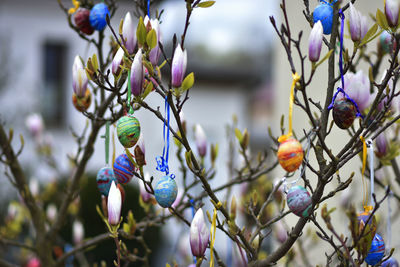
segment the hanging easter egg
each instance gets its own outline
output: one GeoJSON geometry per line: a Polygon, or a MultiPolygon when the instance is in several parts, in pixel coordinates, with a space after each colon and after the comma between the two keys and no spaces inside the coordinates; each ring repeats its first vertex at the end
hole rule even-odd
{"type": "Polygon", "coordinates": [[[395,49],[396,47],[396,40],[393,38],[391,37],[393,36],[386,31],[383,31],[380,36],[378,44],[378,47],[382,54],[389,53],[395,49]]]}
{"type": "Polygon", "coordinates": [[[279,145],[277,155],[279,162],[283,169],[284,169],[289,172],[292,172],[298,169],[302,162],[304,154],[303,151],[302,147],[300,142],[293,138],[289,138],[285,140],[279,145]]]}
{"type": "Polygon", "coordinates": [[[75,23],[77,27],[81,32],[86,34],[89,35],[93,34],[94,30],[94,29],[91,25],[89,19],[90,14],[90,10],[89,10],[85,8],[79,8],[77,12],[75,13],[74,18],[75,23]]]}
{"type": "Polygon", "coordinates": [[[113,167],[114,173],[119,183],[124,184],[128,183],[132,178],[135,170],[135,166],[134,165],[126,154],[120,154],[115,160],[113,167]]]}
{"type": "Polygon", "coordinates": [[[84,96],[82,97],[77,96],[74,92],[72,98],[72,99],[74,107],[79,111],[81,112],[85,111],[90,107],[91,103],[91,93],[89,89],[86,89],[86,92],[84,96]]]}
{"type": "Polygon", "coordinates": [[[358,224],[358,235],[360,235],[365,227],[367,226],[367,229],[364,230],[364,234],[370,233],[371,237],[375,235],[377,228],[376,220],[375,216],[372,216],[369,220],[370,215],[372,215],[368,212],[366,211],[362,211],[364,212],[358,214],[357,218],[358,224]]]}
{"type": "Polygon", "coordinates": [[[395,258],[391,257],[390,258],[386,260],[383,263],[382,261],[381,267],[399,267],[399,263],[398,262],[395,258]]]}
{"type": "Polygon", "coordinates": [[[132,114],[128,114],[128,115],[122,117],[118,120],[117,125],[117,132],[118,138],[121,144],[126,148],[130,148],[134,146],[137,142],[139,138],[140,134],[140,126],[139,122],[132,114]]]}
{"type": "Polygon", "coordinates": [[[96,180],[98,188],[101,194],[107,197],[113,180],[116,184],[117,182],[117,181],[115,177],[113,169],[109,167],[103,167],[103,168],[99,170],[96,180]]]}
{"type": "Polygon", "coordinates": [[[342,98],[342,99],[335,101],[333,108],[333,118],[335,123],[339,128],[344,129],[348,129],[353,123],[356,117],[357,111],[355,106],[352,102],[352,101],[346,98],[342,98]]]}
{"type": "Polygon", "coordinates": [[[98,31],[102,31],[106,26],[107,25],[106,18],[107,14],[110,18],[110,14],[107,5],[103,3],[99,3],[95,5],[94,5],[90,12],[89,20],[91,25],[94,29],[98,31]]]}
{"type": "Polygon", "coordinates": [[[304,187],[300,186],[294,186],[292,187],[291,187],[287,194],[287,204],[289,208],[292,212],[298,216],[302,217],[306,217],[310,214],[312,205],[312,201],[309,193],[304,187]]]}
{"type": "Polygon", "coordinates": [[[377,264],[377,263],[381,261],[384,255],[385,250],[385,246],[383,238],[378,234],[375,234],[375,235],[372,241],[371,247],[365,259],[365,262],[373,266],[377,264]]]}
{"type": "Polygon", "coordinates": [[[168,175],[161,177],[160,179],[156,185],[154,189],[154,193],[156,200],[161,207],[165,208],[170,207],[174,202],[177,196],[177,186],[175,180],[168,175]]]}
{"type": "Polygon", "coordinates": [[[321,2],[315,9],[313,13],[313,19],[314,23],[321,21],[321,23],[323,27],[323,33],[328,35],[330,34],[332,30],[333,18],[333,9],[331,5],[324,3],[321,2]]]}

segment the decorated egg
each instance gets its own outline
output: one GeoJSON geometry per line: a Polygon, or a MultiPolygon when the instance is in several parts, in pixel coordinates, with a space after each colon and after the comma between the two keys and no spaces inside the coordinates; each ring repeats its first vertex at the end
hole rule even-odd
{"type": "Polygon", "coordinates": [[[371,214],[369,212],[365,211],[363,212],[358,214],[357,218],[359,227],[358,231],[358,235],[360,235],[366,225],[368,225],[369,228],[364,231],[364,234],[370,233],[371,234],[371,238],[375,235],[377,227],[376,222],[376,220],[374,216],[371,218],[369,220],[369,218],[371,214]],[[368,224],[367,223],[368,220],[368,224]]]}
{"type": "Polygon", "coordinates": [[[89,89],[86,89],[86,91],[85,96],[81,97],[78,97],[74,92],[72,97],[73,103],[73,104],[77,110],[81,112],[85,111],[90,107],[91,101],[91,93],[89,89]]]}
{"type": "Polygon", "coordinates": [[[306,217],[310,214],[312,205],[312,201],[310,195],[306,189],[304,187],[300,186],[295,186],[291,187],[287,194],[287,204],[289,208],[292,212],[298,216],[302,217],[306,217]]]}
{"type": "Polygon", "coordinates": [[[140,134],[140,126],[139,122],[132,114],[128,114],[128,115],[122,117],[118,120],[117,125],[117,132],[118,138],[121,144],[126,148],[130,148],[134,146],[137,142],[139,138],[140,134]]]}
{"type": "Polygon", "coordinates": [[[355,106],[352,102],[352,101],[346,98],[343,98],[335,102],[333,108],[333,118],[335,123],[339,128],[343,129],[347,129],[352,125],[354,120],[355,120],[357,111],[355,106]]]}
{"type": "Polygon", "coordinates": [[[315,9],[313,13],[313,19],[314,23],[321,21],[321,23],[323,27],[323,33],[327,35],[331,33],[332,29],[333,19],[333,9],[331,5],[324,3],[320,3],[315,9]]]}
{"type": "Polygon", "coordinates": [[[395,258],[391,257],[390,258],[386,260],[383,262],[382,263],[381,267],[399,267],[399,263],[398,262],[395,258]]]}
{"type": "Polygon", "coordinates": [[[89,19],[90,14],[90,10],[83,8],[79,8],[77,12],[75,13],[74,18],[75,23],[77,27],[81,32],[86,34],[89,35],[93,34],[94,30],[94,29],[91,25],[89,19]]]}
{"type": "Polygon", "coordinates": [[[103,3],[99,3],[95,5],[94,5],[90,12],[89,20],[91,25],[95,30],[102,31],[106,26],[107,25],[106,18],[107,14],[110,18],[110,14],[107,5],[103,3]]]}
{"type": "Polygon", "coordinates": [[[133,176],[133,172],[135,171],[135,167],[134,165],[126,154],[120,154],[115,160],[113,167],[114,173],[119,183],[123,184],[127,183],[131,180],[133,176]]]}
{"type": "Polygon", "coordinates": [[[393,38],[392,40],[392,35],[387,32],[388,31],[383,31],[380,36],[378,44],[378,47],[382,53],[382,54],[389,53],[395,49],[396,45],[396,40],[393,38]]]}
{"type": "Polygon", "coordinates": [[[383,238],[378,234],[375,234],[375,235],[372,241],[371,247],[365,259],[365,262],[373,266],[377,264],[377,263],[381,261],[384,255],[385,250],[385,246],[383,238]]]}
{"type": "Polygon", "coordinates": [[[174,202],[177,196],[177,186],[175,180],[168,175],[161,177],[160,179],[156,185],[154,189],[154,193],[156,200],[161,207],[165,208],[170,207],[174,202]]]}
{"type": "Polygon", "coordinates": [[[303,151],[302,147],[300,142],[293,138],[289,138],[281,142],[281,143],[278,149],[277,155],[279,162],[283,169],[284,169],[289,172],[292,172],[298,169],[302,162],[304,154],[303,151]]]}
{"type": "Polygon", "coordinates": [[[103,167],[103,168],[99,170],[96,180],[98,188],[101,194],[107,197],[113,180],[116,184],[117,182],[117,181],[114,175],[114,172],[112,168],[108,167],[103,167]]]}

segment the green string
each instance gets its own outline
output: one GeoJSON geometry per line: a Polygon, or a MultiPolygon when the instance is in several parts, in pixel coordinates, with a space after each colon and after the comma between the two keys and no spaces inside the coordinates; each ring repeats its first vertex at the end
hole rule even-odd
{"type": "Polygon", "coordinates": [[[109,163],[109,134],[110,122],[108,121],[106,122],[106,126],[105,143],[105,160],[107,166],[109,163]]]}
{"type": "Polygon", "coordinates": [[[131,70],[129,70],[128,73],[128,102],[127,104],[129,108],[129,114],[133,114],[134,113],[131,103],[131,77],[130,79],[131,75],[131,70]]]}

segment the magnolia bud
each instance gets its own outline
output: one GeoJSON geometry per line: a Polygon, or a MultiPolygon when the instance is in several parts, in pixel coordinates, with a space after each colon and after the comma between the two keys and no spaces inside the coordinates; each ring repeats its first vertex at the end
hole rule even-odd
{"type": "Polygon", "coordinates": [[[206,225],[202,209],[200,209],[202,208],[198,209],[191,223],[190,230],[190,243],[191,249],[193,256],[199,257],[203,256],[207,247],[209,240],[210,234],[209,230],[206,225]]]}
{"type": "MultiPolygon", "coordinates": [[[[140,181],[139,180],[140,195],[142,200],[146,203],[150,201],[152,197],[152,195],[146,191],[144,184],[144,182],[140,181]]],[[[146,172],[144,176],[144,177],[146,181],[150,180],[150,176],[149,173],[146,172]]]]}
{"type": "Polygon", "coordinates": [[[130,12],[127,12],[124,19],[122,27],[122,30],[123,44],[130,54],[133,54],[134,50],[135,49],[137,40],[136,39],[136,30],[132,20],[130,12]]]}
{"type": "Polygon", "coordinates": [[[141,133],[137,144],[134,150],[135,157],[136,159],[136,163],[140,166],[146,165],[145,156],[145,151],[144,138],[142,133],[141,133]]]}
{"type": "Polygon", "coordinates": [[[112,73],[117,76],[118,76],[121,70],[120,66],[123,61],[124,51],[121,47],[120,47],[114,57],[112,63],[112,73]]]}
{"type": "Polygon", "coordinates": [[[174,55],[172,62],[171,73],[171,78],[172,86],[177,88],[181,86],[184,76],[186,72],[187,62],[187,54],[186,50],[183,51],[179,43],[175,50],[174,55]]]}
{"type": "Polygon", "coordinates": [[[75,244],[77,244],[81,243],[84,237],[84,229],[83,224],[79,221],[74,221],[73,226],[73,240],[75,244]]]}
{"type": "Polygon", "coordinates": [[[150,51],[149,55],[149,59],[153,66],[156,66],[158,62],[159,58],[161,54],[161,50],[158,43],[161,42],[162,42],[162,37],[161,33],[158,19],[151,19],[150,21],[147,15],[144,20],[144,25],[149,26],[150,26],[148,30],[149,31],[152,29],[156,32],[157,42],[156,46],[150,51]]]}
{"type": "Polygon", "coordinates": [[[196,124],[195,129],[195,138],[196,144],[200,157],[204,157],[206,155],[207,149],[207,141],[206,136],[202,127],[198,124],[196,124]]]}
{"type": "Polygon", "coordinates": [[[356,102],[360,112],[364,111],[371,103],[372,99],[370,92],[370,82],[368,76],[364,75],[362,70],[359,70],[356,74],[348,72],[344,76],[344,91],[356,102]]]}
{"type": "Polygon", "coordinates": [[[383,131],[381,134],[380,133],[376,139],[376,149],[375,154],[376,152],[377,157],[383,157],[387,154],[388,150],[388,143],[384,133],[383,131]]]}
{"type": "Polygon", "coordinates": [[[74,60],[74,62],[72,68],[72,83],[74,92],[76,96],[81,98],[85,96],[86,91],[88,83],[88,79],[86,75],[86,72],[83,65],[81,58],[77,55],[74,60]]]}
{"type": "Polygon", "coordinates": [[[350,31],[351,38],[354,42],[359,41],[361,41],[367,32],[368,31],[367,18],[368,17],[364,16],[350,3],[350,13],[349,17],[350,31]]]}
{"type": "Polygon", "coordinates": [[[132,94],[136,95],[134,96],[138,96],[143,93],[143,89],[144,75],[145,71],[143,66],[142,59],[143,58],[142,49],[139,49],[134,58],[131,68],[131,77],[130,75],[131,82],[132,94]]]}
{"type": "Polygon", "coordinates": [[[37,137],[41,136],[42,132],[43,132],[44,126],[43,120],[41,115],[36,113],[33,113],[26,117],[25,124],[28,129],[30,133],[33,137],[37,137]]]}
{"type": "Polygon", "coordinates": [[[398,23],[399,12],[400,8],[400,4],[398,0],[386,0],[385,3],[385,13],[389,26],[394,27],[396,27],[398,23]]]}
{"type": "Polygon", "coordinates": [[[322,46],[323,32],[321,21],[317,21],[314,25],[309,37],[309,60],[313,62],[317,62],[319,59],[322,46]]]}
{"type": "Polygon", "coordinates": [[[108,196],[107,202],[108,218],[108,222],[112,225],[117,225],[120,221],[121,206],[122,204],[121,193],[119,189],[117,187],[114,181],[113,181],[111,185],[110,190],[108,196]]]}
{"type": "Polygon", "coordinates": [[[53,222],[56,218],[57,214],[57,209],[55,205],[53,204],[49,204],[46,210],[46,215],[49,221],[53,222]]]}

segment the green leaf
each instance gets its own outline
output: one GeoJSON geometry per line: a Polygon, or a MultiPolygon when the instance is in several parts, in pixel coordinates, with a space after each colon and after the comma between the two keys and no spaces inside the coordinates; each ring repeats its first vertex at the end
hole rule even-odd
{"type": "Polygon", "coordinates": [[[241,142],[243,138],[243,136],[239,129],[237,128],[235,128],[235,134],[236,138],[240,141],[238,142],[241,142]]]}
{"type": "Polygon", "coordinates": [[[200,3],[196,6],[202,8],[206,8],[210,7],[214,5],[215,1],[205,1],[200,3]]]}
{"type": "Polygon", "coordinates": [[[153,90],[153,84],[150,80],[147,84],[147,85],[144,92],[142,96],[144,100],[146,98],[149,93],[153,90]]]}
{"type": "Polygon", "coordinates": [[[331,49],[317,64],[316,62],[314,69],[315,69],[320,65],[326,60],[330,57],[334,50],[335,49],[331,49]]]}
{"type": "Polygon", "coordinates": [[[156,47],[158,41],[157,38],[156,32],[153,28],[147,35],[146,38],[146,42],[150,49],[150,50],[154,48],[155,47],[156,47]]]}
{"type": "Polygon", "coordinates": [[[146,28],[144,24],[143,19],[144,18],[140,17],[139,22],[138,24],[136,33],[138,44],[142,46],[145,44],[146,40],[146,28]]]}
{"type": "Polygon", "coordinates": [[[378,28],[378,24],[375,23],[368,31],[364,37],[361,41],[359,45],[360,46],[362,46],[366,44],[376,38],[378,35],[373,36],[377,32],[378,28]]]}
{"type": "Polygon", "coordinates": [[[377,9],[376,16],[376,20],[378,24],[382,29],[387,30],[389,29],[389,27],[386,17],[383,12],[379,9],[377,9]]]}
{"type": "Polygon", "coordinates": [[[182,86],[181,87],[183,92],[184,92],[192,87],[194,83],[194,73],[192,72],[186,76],[182,83],[182,86]]]}

